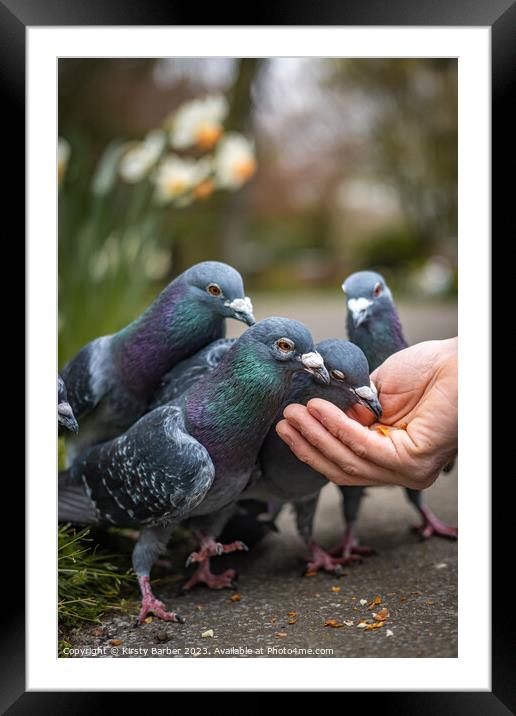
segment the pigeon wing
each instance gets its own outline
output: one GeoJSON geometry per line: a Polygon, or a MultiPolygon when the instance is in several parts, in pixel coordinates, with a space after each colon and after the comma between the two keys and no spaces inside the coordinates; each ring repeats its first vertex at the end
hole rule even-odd
{"type": "Polygon", "coordinates": [[[75,478],[81,478],[87,493],[95,505],[100,520],[119,525],[141,525],[180,520],[200,503],[213,482],[215,470],[207,450],[187,432],[180,406],[167,405],[148,413],[120,437],[94,447],[76,461],[72,469],[75,478]]]}

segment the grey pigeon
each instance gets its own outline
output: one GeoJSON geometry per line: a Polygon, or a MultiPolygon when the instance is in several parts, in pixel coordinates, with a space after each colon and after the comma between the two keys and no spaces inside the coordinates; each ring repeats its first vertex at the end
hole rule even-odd
{"type": "Polygon", "coordinates": [[[171,282],[141,316],[115,334],[98,338],[87,344],[62,370],[62,376],[67,386],[69,402],[81,426],[81,434],[66,443],[69,459],[80,453],[85,447],[118,436],[147,411],[149,400],[164,375],[177,363],[215,340],[224,336],[226,318],[231,317],[251,325],[255,322],[250,301],[244,294],[242,278],[236,270],[226,264],[210,261],[194,265],[171,282]]]}
{"type": "MultiPolygon", "coordinates": [[[[384,362],[390,355],[407,347],[401,324],[391,292],[384,278],[378,273],[371,271],[362,271],[350,275],[344,282],[342,287],[347,299],[347,329],[350,340],[362,349],[368,361],[371,372],[384,362]]],[[[354,555],[366,554],[371,551],[367,547],[359,545],[355,533],[355,525],[365,488],[356,486],[352,487],[344,486],[340,488],[343,496],[343,508],[346,525],[346,531],[341,544],[338,549],[345,561],[354,561],[354,555]]],[[[416,528],[423,539],[435,535],[457,539],[457,528],[444,524],[425,504],[422,492],[407,488],[405,492],[409,500],[416,508],[423,518],[423,524],[416,528]]]]}
{"type": "MultiPolygon", "coordinates": [[[[150,612],[164,620],[181,621],[181,616],[167,610],[152,593],[149,577],[152,566],[165,547],[173,527],[187,518],[217,512],[232,503],[247,483],[261,445],[279,407],[285,399],[293,373],[307,370],[329,380],[322,358],[316,353],[309,330],[299,322],[281,318],[269,318],[253,326],[238,339],[213,371],[198,381],[178,399],[146,414],[121,436],[91,448],[78,458],[59,480],[59,520],[82,523],[89,522],[139,527],[141,531],[133,553],[133,565],[143,594],[139,622],[150,612]]],[[[217,545],[202,544],[201,548],[207,557],[221,552],[217,545]]]]}
{"type": "Polygon", "coordinates": [[[57,382],[58,395],[57,400],[58,426],[58,434],[61,435],[67,431],[77,434],[79,430],[78,424],[72,409],[68,401],[66,386],[61,376],[58,373],[57,382]]]}
{"type": "MultiPolygon", "coordinates": [[[[342,559],[330,556],[313,538],[313,522],[320,490],[327,484],[327,479],[297,458],[287,445],[277,434],[274,425],[269,432],[259,455],[259,469],[254,482],[241,496],[267,500],[276,504],[293,503],[296,512],[298,531],[310,550],[310,560],[307,565],[308,572],[315,572],[322,568],[326,571],[340,573],[342,559]]],[[[313,398],[322,398],[331,402],[345,412],[358,402],[369,408],[377,418],[381,415],[381,408],[374,385],[370,380],[368,363],[362,351],[353,343],[340,339],[328,339],[317,344],[316,348],[322,357],[329,372],[331,381],[329,385],[325,385],[306,375],[296,375],[291,391],[277,417],[276,424],[283,416],[283,410],[289,403],[299,403],[305,405],[313,398]]]]}

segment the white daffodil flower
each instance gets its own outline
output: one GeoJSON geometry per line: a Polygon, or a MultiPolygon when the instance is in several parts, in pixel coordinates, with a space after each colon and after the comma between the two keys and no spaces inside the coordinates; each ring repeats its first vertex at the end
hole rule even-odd
{"type": "Polygon", "coordinates": [[[185,149],[196,145],[205,150],[211,149],[219,140],[223,133],[223,123],[228,113],[228,103],[223,95],[214,95],[201,99],[197,99],[183,105],[173,116],[170,121],[170,142],[172,147],[176,149],[185,149]]]}
{"type": "Polygon", "coordinates": [[[57,158],[58,180],[58,184],[61,184],[64,178],[66,171],[71,150],[70,145],[68,141],[62,137],[59,137],[58,140],[57,158]]]}
{"type": "Polygon", "coordinates": [[[166,134],[161,130],[153,130],[147,134],[144,140],[131,147],[122,157],[119,166],[119,173],[124,180],[129,183],[136,183],[140,181],[147,175],[158,160],[162,153],[166,142],[166,134]]]}
{"type": "Polygon", "coordinates": [[[184,206],[192,200],[195,188],[207,179],[212,171],[212,164],[210,159],[202,159],[198,161],[188,158],[181,158],[175,155],[169,155],[159,164],[154,178],[156,185],[156,200],[160,203],[166,203],[173,201],[180,206],[184,206]]]}
{"type": "Polygon", "coordinates": [[[227,134],[220,142],[217,148],[215,159],[216,183],[218,187],[228,189],[235,189],[240,187],[252,177],[256,170],[256,161],[253,144],[240,134],[232,132],[227,134]]]}

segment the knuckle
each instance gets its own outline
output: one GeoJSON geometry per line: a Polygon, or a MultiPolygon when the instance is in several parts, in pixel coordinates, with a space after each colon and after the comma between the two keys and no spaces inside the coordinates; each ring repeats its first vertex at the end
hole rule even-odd
{"type": "Polygon", "coordinates": [[[341,470],[349,476],[353,476],[353,477],[358,475],[358,469],[353,465],[347,462],[342,462],[339,466],[341,470]]]}

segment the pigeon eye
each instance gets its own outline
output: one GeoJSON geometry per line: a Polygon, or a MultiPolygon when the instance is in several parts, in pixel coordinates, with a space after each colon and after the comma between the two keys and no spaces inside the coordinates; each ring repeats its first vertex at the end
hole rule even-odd
{"type": "Polygon", "coordinates": [[[345,381],[345,374],[342,372],[338,370],[331,370],[330,374],[332,378],[336,380],[341,382],[345,381]]]}
{"type": "Polygon", "coordinates": [[[280,338],[276,343],[277,346],[281,352],[286,353],[291,352],[295,347],[294,343],[290,340],[285,338],[280,338]]]}
{"type": "Polygon", "coordinates": [[[220,296],[222,295],[222,291],[220,287],[216,284],[212,283],[207,286],[207,291],[210,295],[215,296],[220,296]]]}
{"type": "Polygon", "coordinates": [[[382,292],[382,287],[380,283],[378,282],[375,286],[373,292],[373,296],[376,298],[380,296],[382,292]]]}

